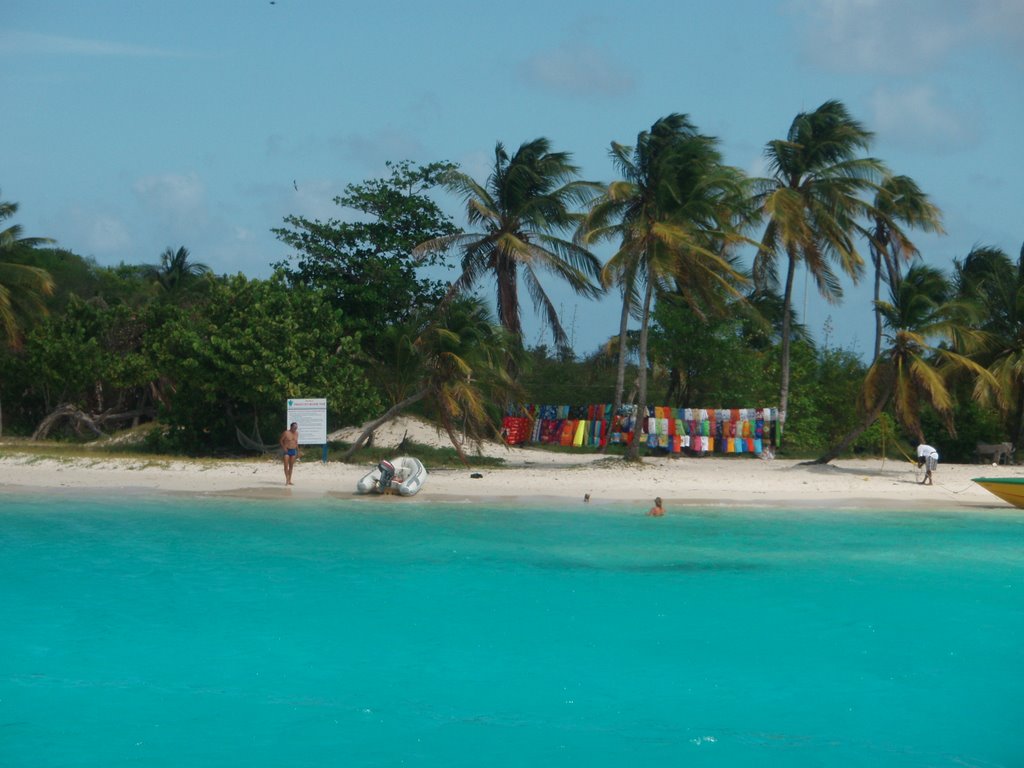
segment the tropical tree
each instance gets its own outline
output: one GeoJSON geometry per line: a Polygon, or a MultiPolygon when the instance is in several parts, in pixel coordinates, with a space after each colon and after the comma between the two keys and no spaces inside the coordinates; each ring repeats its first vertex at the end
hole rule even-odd
{"type": "Polygon", "coordinates": [[[439,259],[420,260],[411,255],[415,246],[426,240],[454,234],[460,230],[432,198],[431,193],[455,167],[449,163],[437,162],[419,166],[403,161],[385,164],[391,175],[345,186],[344,194],[333,199],[336,204],[359,214],[353,222],[331,219],[324,222],[297,216],[285,217],[287,227],[272,230],[280,240],[295,250],[289,259],[274,265],[285,273],[290,283],[324,291],[343,313],[347,332],[372,332],[375,338],[381,329],[402,323],[435,307],[445,294],[446,284],[422,274],[421,268],[447,266],[439,259]]]}
{"type": "MultiPolygon", "coordinates": [[[[609,154],[622,179],[612,182],[591,207],[578,232],[578,239],[586,244],[607,240],[619,240],[620,249],[602,269],[601,280],[606,287],[617,284],[623,297],[617,341],[618,359],[613,406],[613,418],[619,414],[623,401],[626,365],[630,350],[629,321],[631,316],[640,315],[643,300],[639,292],[646,283],[646,263],[656,241],[655,222],[664,218],[664,209],[674,204],[671,188],[671,149],[685,137],[695,135],[698,131],[685,114],[671,114],[655,122],[649,131],[642,131],[632,147],[612,141],[609,154]],[[640,227],[647,227],[647,233],[637,231],[640,227]]],[[[640,343],[638,338],[635,344],[638,352],[640,343]]]]}
{"type": "Polygon", "coordinates": [[[507,401],[515,386],[507,372],[507,362],[520,354],[521,347],[506,330],[494,323],[482,301],[475,297],[461,297],[449,302],[427,322],[385,329],[384,336],[390,355],[381,361],[377,372],[393,404],[381,416],[365,424],[363,431],[344,456],[346,460],[364,445],[374,431],[422,400],[447,433],[461,460],[466,463],[465,441],[479,441],[488,433],[497,435],[497,428],[488,407],[489,403],[507,401]]]}
{"type": "Polygon", "coordinates": [[[469,291],[489,274],[495,279],[498,322],[522,345],[519,291],[520,276],[535,306],[561,348],[570,342],[552,301],[542,283],[541,272],[549,272],[564,281],[577,294],[590,298],[602,293],[596,282],[601,263],[585,248],[561,237],[561,233],[576,226],[582,216],[574,208],[587,203],[596,193],[597,185],[577,179],[579,171],[568,153],[552,151],[548,139],[539,138],[521,145],[511,157],[500,142],[496,144],[493,169],[483,185],[458,170],[448,174],[447,187],[465,200],[468,223],[478,231],[440,236],[421,243],[414,251],[422,257],[453,249],[461,254],[461,273],[449,288],[449,297],[469,291]]]}
{"type": "Polygon", "coordinates": [[[604,286],[619,285],[623,298],[619,334],[619,360],[614,407],[617,412],[622,403],[629,317],[636,310],[640,316],[637,424],[626,458],[637,459],[646,413],[649,317],[656,288],[675,291],[689,309],[703,319],[706,307],[720,301],[722,295],[738,295],[735,285],[745,279],[726,256],[726,245],[742,239],[735,222],[747,196],[743,177],[736,169],[723,165],[715,138],[701,135],[686,115],[672,114],[655,122],[650,130],[639,133],[635,147],[613,143],[610,154],[623,178],[610,184],[590,210],[576,239],[585,244],[618,238],[620,245],[601,271],[601,279],[604,286]]]}
{"type": "Polygon", "coordinates": [[[662,402],[678,407],[698,407],[713,403],[742,403],[769,402],[774,388],[773,378],[765,374],[777,365],[774,345],[752,345],[749,329],[754,322],[751,309],[745,299],[735,299],[729,302],[728,316],[701,319],[671,293],[660,296],[652,314],[652,326],[649,339],[649,355],[668,371],[668,384],[662,402]]]}
{"type": "Polygon", "coordinates": [[[921,409],[926,403],[933,408],[950,434],[956,434],[953,422],[953,398],[948,385],[949,378],[955,372],[963,371],[989,384],[995,384],[992,375],[968,356],[955,350],[969,351],[978,348],[985,335],[972,327],[975,318],[970,305],[953,297],[949,282],[938,269],[915,263],[903,279],[890,288],[890,301],[878,304],[884,322],[886,346],[868,370],[861,392],[859,406],[863,415],[862,421],[831,449],[813,463],[827,463],[841,454],[891,405],[896,422],[909,434],[921,442],[925,441],[921,424],[921,409]]]}
{"type": "Polygon", "coordinates": [[[190,261],[190,252],[184,247],[179,247],[176,251],[168,247],[161,255],[159,264],[149,267],[149,272],[152,278],[164,293],[171,294],[177,294],[185,287],[203,276],[211,273],[211,269],[206,264],[190,261]]]}
{"type": "Polygon", "coordinates": [[[876,324],[874,358],[880,354],[882,338],[882,315],[878,303],[881,297],[881,283],[885,280],[890,285],[897,285],[901,278],[901,263],[910,261],[920,254],[903,228],[912,228],[928,232],[943,233],[941,211],[910,177],[887,175],[878,187],[868,213],[870,224],[862,230],[868,240],[874,273],[874,311],[876,324]]]}
{"type": "Polygon", "coordinates": [[[358,423],[379,407],[379,399],[361,365],[358,339],[344,335],[341,314],[321,292],[289,285],[277,274],[269,280],[251,280],[242,275],[209,281],[210,293],[193,306],[162,305],[169,318],[148,328],[143,345],[161,376],[166,377],[171,395],[162,406],[163,421],[170,427],[168,442],[187,451],[205,453],[239,446],[239,430],[255,432],[259,423],[279,424],[287,397],[326,397],[329,407],[329,417],[341,425],[358,423]]]}
{"type": "MultiPolygon", "coordinates": [[[[746,295],[743,302],[735,302],[729,305],[742,322],[742,336],[745,344],[755,350],[766,350],[777,346],[782,338],[784,298],[771,288],[755,289],[746,295]]],[[[792,340],[813,349],[815,345],[813,335],[805,324],[801,322],[790,305],[788,321],[789,333],[792,340]]]]}
{"type": "MultiPolygon", "coordinates": [[[[13,347],[19,346],[21,341],[21,318],[34,314],[45,314],[44,298],[53,293],[54,284],[49,274],[43,269],[22,262],[24,253],[38,245],[54,242],[48,238],[32,237],[23,237],[21,225],[10,225],[0,231],[0,328],[7,344],[13,347]]],[[[16,203],[0,201],[0,224],[13,216],[19,210],[16,203]]]]}
{"type": "Polygon", "coordinates": [[[46,298],[45,303],[48,313],[59,314],[65,310],[73,296],[84,300],[97,299],[108,305],[122,303],[140,307],[151,301],[153,297],[152,267],[140,264],[129,265],[124,263],[114,266],[101,266],[91,257],[82,257],[66,249],[38,246],[9,254],[8,258],[15,259],[20,263],[41,269],[48,273],[54,284],[53,293],[46,298]]]}
{"type": "Polygon", "coordinates": [[[765,150],[771,176],[757,181],[758,201],[767,220],[761,248],[754,258],[754,275],[757,286],[779,285],[777,262],[785,258],[786,270],[781,292],[784,301],[781,347],[779,408],[780,428],[784,427],[789,397],[790,377],[791,313],[794,276],[799,263],[805,267],[825,299],[836,304],[841,298],[843,289],[829,262],[835,262],[841,271],[855,280],[860,276],[864,265],[852,238],[857,218],[866,208],[859,197],[885,170],[878,159],[858,155],[869,146],[872,134],[853,118],[841,102],[830,100],[811,112],[799,113],[793,121],[785,139],[769,141],[765,150]]]}
{"type": "Polygon", "coordinates": [[[108,305],[101,300],[86,301],[73,294],[63,312],[52,314],[25,335],[23,367],[28,378],[20,397],[22,414],[35,414],[34,439],[44,438],[58,423],[69,424],[78,433],[84,428],[99,435],[110,426],[152,418],[156,415],[152,383],[157,376],[142,348],[142,338],[147,328],[147,318],[124,304],[108,305]]]}
{"type": "Polygon", "coordinates": [[[981,310],[980,328],[986,335],[984,347],[974,359],[986,367],[992,378],[979,380],[978,393],[983,404],[995,403],[1009,423],[1008,431],[1018,446],[1024,438],[1024,245],[1015,265],[1001,249],[985,246],[974,247],[963,261],[955,263],[957,291],[962,300],[977,303],[981,310]]]}

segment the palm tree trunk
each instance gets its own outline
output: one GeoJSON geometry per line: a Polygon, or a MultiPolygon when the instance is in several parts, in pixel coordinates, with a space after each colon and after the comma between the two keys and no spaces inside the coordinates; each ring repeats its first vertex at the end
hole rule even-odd
{"type": "Polygon", "coordinates": [[[864,418],[860,423],[856,426],[834,446],[827,451],[824,455],[815,460],[802,463],[812,465],[827,464],[847,450],[852,443],[878,419],[887,405],[891,395],[887,393],[864,418]]]}
{"type": "Polygon", "coordinates": [[[794,253],[789,253],[786,279],[784,293],[781,348],[779,414],[777,444],[781,446],[787,414],[790,379],[791,318],[792,294],[796,264],[796,258],[794,253]]]}
{"type": "MultiPolygon", "coordinates": [[[[620,319],[619,338],[619,350],[617,374],[612,417],[609,427],[614,426],[614,421],[623,403],[627,349],[627,341],[629,310],[628,294],[624,290],[623,299],[623,306],[620,319]]],[[[605,445],[601,447],[600,452],[604,453],[610,443],[605,441],[605,445]]]]}
{"type": "Polygon", "coordinates": [[[894,254],[890,253],[891,249],[885,249],[882,254],[886,266],[888,277],[888,282],[891,288],[895,293],[898,289],[902,279],[902,272],[899,262],[894,254]]]}
{"type": "Polygon", "coordinates": [[[874,288],[873,297],[874,301],[875,335],[874,351],[872,362],[877,361],[881,351],[882,334],[883,330],[882,318],[878,303],[880,299],[881,277],[881,256],[873,245],[871,247],[871,253],[874,269],[874,288]]]}
{"type": "Polygon", "coordinates": [[[500,324],[511,334],[522,342],[522,331],[518,303],[518,284],[517,263],[500,251],[497,256],[497,276],[498,286],[497,307],[500,324]]]}
{"type": "Polygon", "coordinates": [[[468,460],[462,447],[462,444],[455,435],[450,419],[444,419],[444,425],[445,429],[453,446],[455,449],[460,460],[464,466],[469,466],[468,460]]]}
{"type": "MultiPolygon", "coordinates": [[[[497,310],[499,323],[517,342],[523,348],[523,335],[518,300],[518,266],[514,259],[510,258],[500,251],[497,255],[496,271],[497,277],[497,310]]],[[[515,356],[509,356],[506,363],[506,371],[511,379],[517,380],[519,371],[515,356]]]]}
{"type": "Polygon", "coordinates": [[[684,401],[684,397],[682,379],[682,373],[679,367],[674,366],[669,369],[669,381],[666,393],[666,404],[678,406],[684,401]]]}
{"type": "Polygon", "coordinates": [[[626,455],[627,460],[634,461],[639,461],[639,447],[646,427],[647,385],[647,352],[648,330],[651,303],[653,294],[653,280],[648,276],[645,293],[639,345],[638,398],[634,436],[626,455]]]}
{"type": "Polygon", "coordinates": [[[379,427],[398,416],[406,408],[424,398],[429,390],[425,388],[403,400],[393,406],[379,418],[364,425],[363,431],[352,446],[342,455],[341,460],[346,461],[358,450],[363,446],[371,434],[379,427]]]}

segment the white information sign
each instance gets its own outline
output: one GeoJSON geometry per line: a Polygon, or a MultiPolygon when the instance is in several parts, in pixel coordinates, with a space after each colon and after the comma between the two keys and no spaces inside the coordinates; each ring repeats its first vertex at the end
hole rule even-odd
{"type": "Polygon", "coordinates": [[[310,445],[327,444],[327,400],[322,398],[287,399],[287,411],[286,428],[293,422],[298,423],[299,445],[310,445]]]}

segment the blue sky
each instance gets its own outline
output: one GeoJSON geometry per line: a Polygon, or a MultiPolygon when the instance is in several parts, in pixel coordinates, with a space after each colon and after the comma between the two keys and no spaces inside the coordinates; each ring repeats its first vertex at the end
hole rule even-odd
{"type": "MultiPolygon", "coordinates": [[[[638,132],[669,112],[686,112],[703,132],[719,137],[726,161],[759,176],[765,142],[783,136],[795,115],[836,97],[877,136],[871,153],[916,180],[944,211],[947,236],[917,239],[927,262],[946,268],[977,244],[998,246],[1015,257],[1024,239],[1024,0],[771,0],[707,3],[654,0],[637,6],[595,0],[504,4],[473,2],[322,2],[318,0],[180,0],[173,2],[7,0],[0,37],[0,89],[5,107],[0,127],[0,198],[20,204],[16,219],[27,235],[54,237],[61,246],[105,264],[154,263],[165,248],[182,246],[217,272],[264,276],[288,251],[270,233],[289,213],[322,220],[352,215],[331,202],[347,184],[385,174],[385,160],[453,161],[482,182],[497,140],[511,148],[542,135],[573,155],[587,179],[611,181],[610,141],[632,144],[638,132]]],[[[864,353],[871,349],[870,280],[847,290],[842,307],[827,306],[798,278],[796,305],[819,340],[831,316],[829,343],[864,353]]],[[[548,282],[580,352],[588,353],[617,330],[617,298],[589,303],[548,282]]],[[[528,344],[546,341],[524,295],[528,344]]],[[[465,224],[455,200],[442,201],[460,225],[465,224]]]]}

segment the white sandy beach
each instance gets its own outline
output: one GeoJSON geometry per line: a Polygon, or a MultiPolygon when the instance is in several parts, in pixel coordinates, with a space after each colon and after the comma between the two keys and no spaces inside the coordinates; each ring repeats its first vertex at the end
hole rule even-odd
{"type": "MultiPolygon", "coordinates": [[[[630,504],[645,510],[656,495],[662,497],[668,510],[686,505],[858,509],[984,510],[1022,513],[972,482],[972,477],[1020,477],[1024,467],[940,463],[932,486],[918,485],[919,471],[906,458],[841,460],[826,466],[800,466],[800,462],[780,459],[768,461],[742,456],[694,458],[685,456],[648,458],[640,466],[627,464],[620,459],[587,453],[552,452],[533,448],[508,448],[497,443],[484,445],[483,454],[505,458],[505,467],[472,467],[429,470],[429,479],[416,498],[360,497],[353,492],[358,479],[373,468],[370,464],[321,463],[319,447],[308,446],[295,470],[294,485],[286,488],[279,458],[246,460],[160,461],[104,458],[51,459],[0,449],[0,492],[73,491],[120,494],[145,492],[226,495],[259,498],[358,498],[368,503],[405,504],[438,501],[554,501],[583,510],[585,493],[593,506],[630,504]]],[[[445,444],[433,427],[405,418],[376,433],[377,446],[397,445],[405,434],[420,444],[445,444]]],[[[350,429],[342,437],[351,439],[350,429]]]]}

